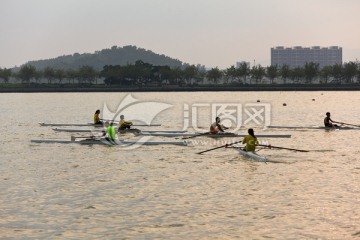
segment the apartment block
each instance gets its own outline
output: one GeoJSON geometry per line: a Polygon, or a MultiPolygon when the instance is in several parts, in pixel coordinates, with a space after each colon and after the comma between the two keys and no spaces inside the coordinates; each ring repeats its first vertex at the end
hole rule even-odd
{"type": "Polygon", "coordinates": [[[310,63],[310,62],[319,63],[319,67],[321,68],[325,66],[332,66],[338,64],[342,64],[342,48],[337,46],[325,47],[316,46],[310,47],[305,47],[297,46],[289,48],[289,47],[278,46],[271,49],[271,65],[279,65],[277,66],[287,65],[291,68],[300,67],[304,66],[307,62],[310,63]]]}

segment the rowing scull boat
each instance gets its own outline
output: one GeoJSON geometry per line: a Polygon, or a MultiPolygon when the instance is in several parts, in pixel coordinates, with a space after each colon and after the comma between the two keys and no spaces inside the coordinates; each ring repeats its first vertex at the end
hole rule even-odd
{"type": "MultiPolygon", "coordinates": [[[[102,132],[105,130],[89,129],[77,129],[59,128],[53,128],[54,131],[61,132],[102,132]]],[[[146,133],[184,133],[187,131],[185,130],[147,130],[145,131],[141,131],[139,132],[146,133]]],[[[126,130],[121,130],[120,133],[136,133],[140,131],[137,129],[128,129],[126,130]]]]}
{"type": "MultiPolygon", "coordinates": [[[[145,132],[141,132],[139,133],[134,133],[135,135],[146,136],[152,136],[171,137],[197,137],[195,136],[204,137],[220,138],[227,137],[244,137],[248,135],[246,134],[224,133],[213,134],[195,133],[171,133],[145,132]]],[[[269,138],[291,138],[291,134],[257,134],[256,136],[258,137],[269,138]]]]}
{"type": "Polygon", "coordinates": [[[267,128],[282,129],[316,129],[333,130],[360,130],[360,128],[346,127],[336,126],[338,127],[334,127],[316,126],[267,126],[267,128]]]}
{"type": "MultiPolygon", "coordinates": [[[[88,126],[99,127],[103,127],[103,124],[83,123],[85,124],[77,123],[39,123],[41,127],[42,126],[88,126]]],[[[152,127],[155,126],[161,126],[161,124],[134,124],[132,126],[152,127]]],[[[113,125],[118,125],[117,123],[113,123],[113,125]]]]}
{"type": "MultiPolygon", "coordinates": [[[[194,133],[186,133],[186,131],[180,130],[166,130],[140,131],[133,129],[128,130],[120,131],[120,133],[126,133],[130,132],[136,134],[134,135],[143,136],[150,136],[173,137],[189,137],[204,136],[216,138],[229,137],[242,137],[246,136],[245,134],[225,133],[212,134],[194,133]]],[[[62,132],[96,132],[103,132],[103,130],[80,129],[71,129],[57,128],[52,129],[55,131],[62,132]]],[[[257,137],[272,138],[291,138],[291,134],[257,134],[257,137]]]]}
{"type": "Polygon", "coordinates": [[[252,159],[256,161],[260,161],[265,162],[267,161],[267,158],[265,156],[261,156],[254,152],[249,152],[242,150],[245,148],[239,147],[234,147],[240,154],[247,157],[252,159]]]}
{"type": "Polygon", "coordinates": [[[49,139],[35,140],[31,140],[31,142],[36,143],[63,143],[68,144],[73,143],[82,144],[93,145],[91,144],[110,145],[134,145],[132,144],[141,145],[175,145],[186,146],[189,144],[185,141],[119,141],[119,140],[112,142],[110,142],[104,139],[92,139],[90,138],[88,139],[76,141],[68,140],[59,140],[49,139]]]}

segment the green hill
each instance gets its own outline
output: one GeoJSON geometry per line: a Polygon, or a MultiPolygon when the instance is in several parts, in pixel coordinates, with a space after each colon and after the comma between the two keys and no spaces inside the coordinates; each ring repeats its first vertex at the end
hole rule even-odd
{"type": "Polygon", "coordinates": [[[138,60],[158,66],[170,66],[171,68],[183,66],[181,60],[173,59],[164,55],[157,54],[149,50],[146,50],[142,48],[138,48],[135,46],[128,46],[120,47],[114,46],[109,49],[104,49],[100,51],[96,51],[95,53],[86,53],[82,54],[76,53],[72,55],[66,55],[51,59],[32,61],[30,61],[27,63],[37,68],[35,69],[41,70],[47,67],[50,67],[54,69],[77,69],[83,66],[87,65],[92,67],[97,70],[102,70],[104,65],[118,65],[125,66],[123,65],[134,64],[138,60]]]}

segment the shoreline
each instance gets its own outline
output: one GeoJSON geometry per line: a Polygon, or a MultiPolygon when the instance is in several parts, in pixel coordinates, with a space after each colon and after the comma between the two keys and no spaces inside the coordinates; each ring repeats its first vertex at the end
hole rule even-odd
{"type": "Polygon", "coordinates": [[[286,85],[284,86],[278,85],[274,86],[236,86],[202,87],[158,87],[136,88],[110,87],[106,88],[100,87],[4,87],[6,88],[0,87],[0,93],[50,93],[73,92],[206,92],[229,91],[360,91],[360,85],[334,85],[328,86],[306,85],[302,86],[300,85],[292,86],[286,85]]]}

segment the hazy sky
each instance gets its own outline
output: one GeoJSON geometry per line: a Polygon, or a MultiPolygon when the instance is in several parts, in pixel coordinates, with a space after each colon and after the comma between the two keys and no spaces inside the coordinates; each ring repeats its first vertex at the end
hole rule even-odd
{"type": "Polygon", "coordinates": [[[277,46],[325,46],[342,46],[344,62],[360,60],[360,0],[0,0],[0,68],[8,68],[21,65],[31,60],[46,59],[76,53],[90,53],[115,46],[133,45],[175,58],[190,64],[202,64],[208,67],[217,67],[224,69],[242,60],[266,66],[270,65],[270,48],[277,46]]]}

